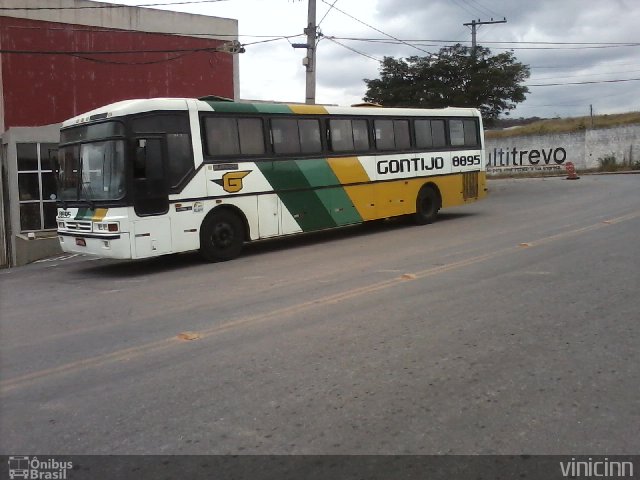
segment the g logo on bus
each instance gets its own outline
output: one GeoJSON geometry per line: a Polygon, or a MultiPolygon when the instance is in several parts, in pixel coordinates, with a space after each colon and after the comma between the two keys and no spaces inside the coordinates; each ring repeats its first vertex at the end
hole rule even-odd
{"type": "Polygon", "coordinates": [[[243,187],[243,178],[247,176],[252,171],[238,171],[234,172],[228,172],[223,175],[221,179],[217,180],[213,180],[213,182],[221,186],[226,192],[231,193],[235,193],[240,191],[243,187]]]}

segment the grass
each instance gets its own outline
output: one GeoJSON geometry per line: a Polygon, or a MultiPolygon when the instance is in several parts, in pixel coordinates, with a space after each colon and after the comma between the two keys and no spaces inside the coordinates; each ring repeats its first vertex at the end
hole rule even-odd
{"type": "Polygon", "coordinates": [[[622,125],[640,123],[640,112],[630,112],[630,113],[607,115],[599,115],[592,117],[587,116],[559,119],[542,120],[526,125],[520,127],[503,130],[485,131],[485,138],[503,138],[516,136],[564,133],[569,133],[587,129],[607,128],[622,125]]]}
{"type": "Polygon", "coordinates": [[[632,163],[623,161],[624,162],[618,163],[614,154],[610,154],[605,156],[598,159],[598,172],[612,172],[634,170],[640,170],[640,160],[632,163]]]}

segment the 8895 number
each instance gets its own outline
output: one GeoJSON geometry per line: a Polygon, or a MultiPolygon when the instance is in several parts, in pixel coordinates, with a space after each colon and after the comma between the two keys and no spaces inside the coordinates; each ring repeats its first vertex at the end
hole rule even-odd
{"type": "Polygon", "coordinates": [[[472,156],[452,156],[452,164],[454,167],[480,165],[481,160],[479,155],[472,156]]]}

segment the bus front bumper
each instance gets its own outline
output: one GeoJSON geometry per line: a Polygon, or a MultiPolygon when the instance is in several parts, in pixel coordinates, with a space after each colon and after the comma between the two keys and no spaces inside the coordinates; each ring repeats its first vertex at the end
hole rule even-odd
{"type": "Polygon", "coordinates": [[[78,253],[106,258],[127,259],[132,259],[131,250],[130,237],[129,233],[121,233],[105,235],[85,234],[62,232],[58,231],[58,237],[62,250],[69,253],[78,253]]]}

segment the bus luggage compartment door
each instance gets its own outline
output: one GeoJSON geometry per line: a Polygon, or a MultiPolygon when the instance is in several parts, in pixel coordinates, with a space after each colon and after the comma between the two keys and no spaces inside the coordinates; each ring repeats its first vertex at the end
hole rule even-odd
{"type": "Polygon", "coordinates": [[[171,237],[170,218],[155,218],[135,221],[133,230],[135,246],[135,258],[142,258],[170,253],[172,248],[171,237]]]}

